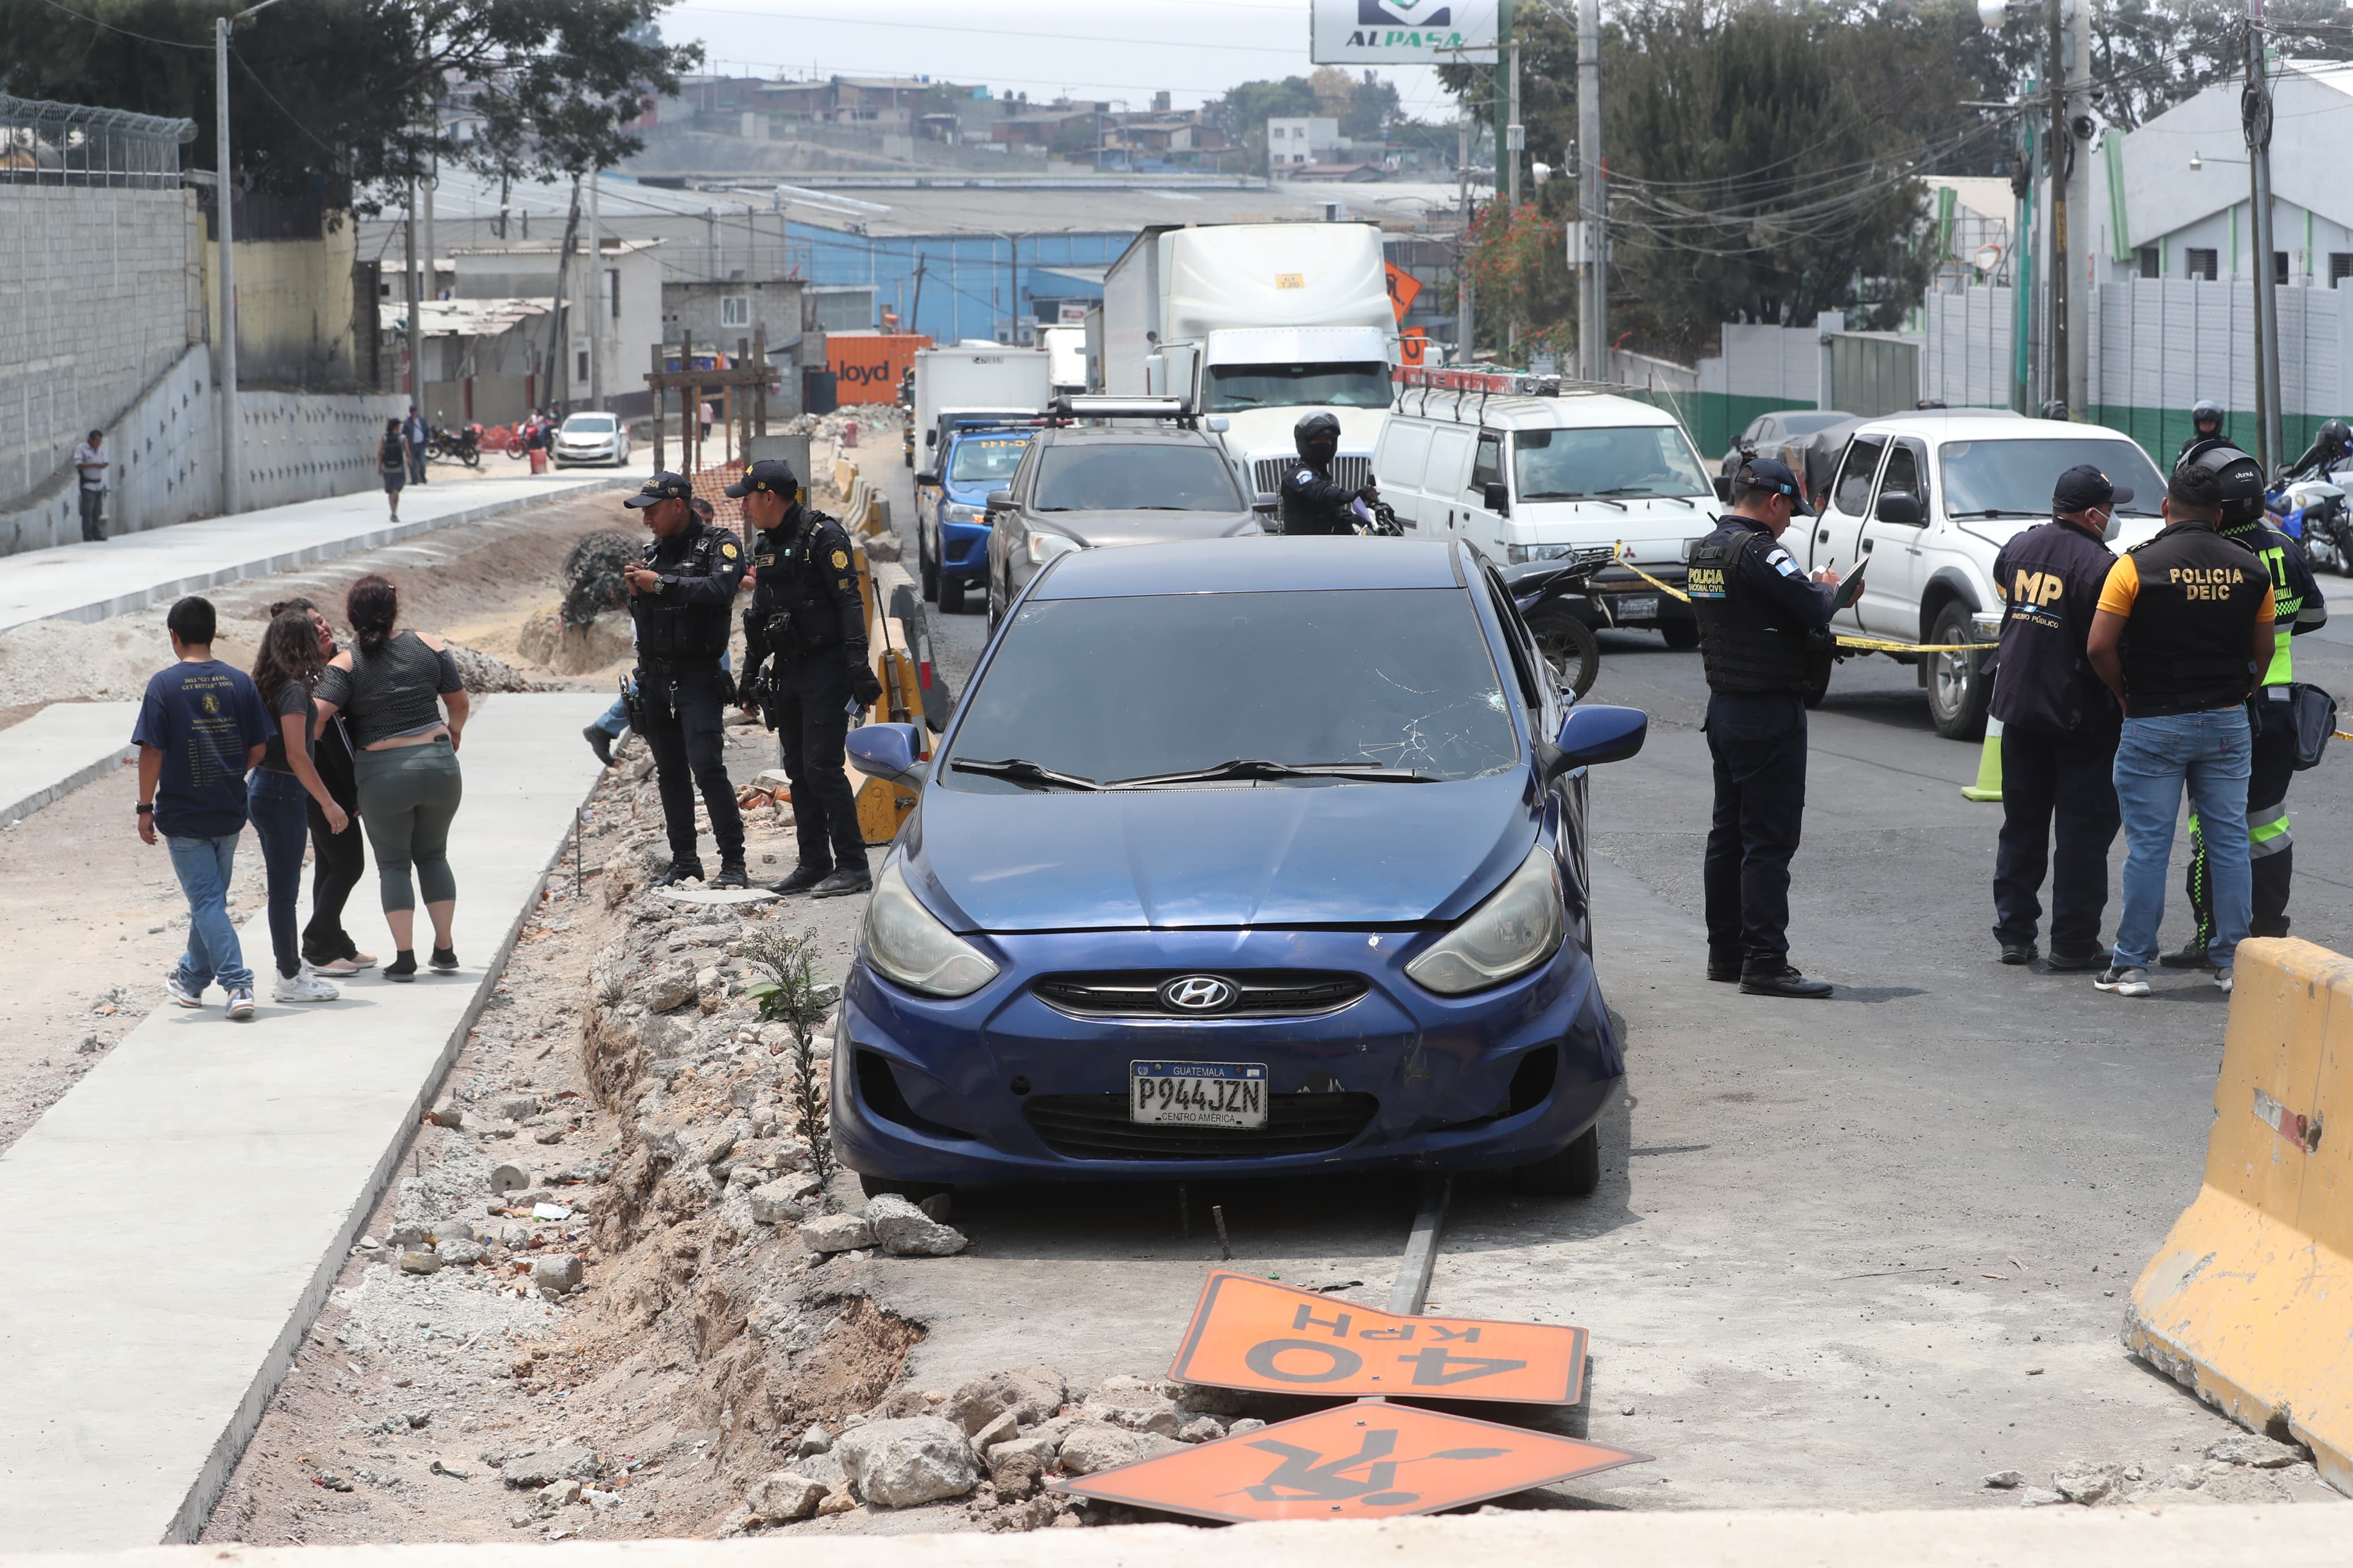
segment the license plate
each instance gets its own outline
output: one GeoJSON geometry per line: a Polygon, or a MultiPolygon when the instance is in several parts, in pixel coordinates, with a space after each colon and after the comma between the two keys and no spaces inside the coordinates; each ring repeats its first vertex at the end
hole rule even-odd
{"type": "Polygon", "coordinates": [[[1263,1128],[1267,1118],[1268,1068],[1262,1064],[1138,1061],[1131,1061],[1131,1122],[1248,1129],[1263,1128]]]}
{"type": "Polygon", "coordinates": [[[1655,619],[1659,607],[1659,597],[1654,595],[1621,595],[1615,600],[1615,607],[1618,619],[1624,621],[1655,619]]]}

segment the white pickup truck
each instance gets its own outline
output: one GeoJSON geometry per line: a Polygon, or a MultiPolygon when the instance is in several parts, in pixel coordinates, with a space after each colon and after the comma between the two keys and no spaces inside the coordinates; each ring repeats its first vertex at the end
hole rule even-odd
{"type": "MultiPolygon", "coordinates": [[[[1863,587],[1853,606],[1838,616],[1835,629],[1894,643],[1931,647],[1988,640],[1976,627],[1977,616],[1999,614],[2002,602],[1991,577],[1997,553],[2013,535],[2049,518],[2054,480],[2069,468],[2092,464],[2134,498],[2117,509],[2119,551],[2156,532],[2164,481],[2147,455],[2125,435],[2099,426],[2026,418],[1994,410],[1905,412],[1869,421],[1853,430],[1816,518],[1796,521],[1784,541],[1814,569],[1867,567],[1863,587]]],[[[1982,735],[1991,679],[1974,654],[1896,655],[1918,666],[1936,729],[1947,738],[1974,740],[1982,735]]]]}

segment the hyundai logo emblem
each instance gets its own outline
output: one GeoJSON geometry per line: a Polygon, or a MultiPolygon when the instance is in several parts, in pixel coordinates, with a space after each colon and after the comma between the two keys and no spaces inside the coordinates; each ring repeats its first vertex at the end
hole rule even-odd
{"type": "Polygon", "coordinates": [[[1236,987],[1229,981],[1212,975],[1188,975],[1167,981],[1159,989],[1159,996],[1165,1007],[1171,1010],[1193,1013],[1214,1013],[1228,1007],[1236,997],[1236,987]]]}

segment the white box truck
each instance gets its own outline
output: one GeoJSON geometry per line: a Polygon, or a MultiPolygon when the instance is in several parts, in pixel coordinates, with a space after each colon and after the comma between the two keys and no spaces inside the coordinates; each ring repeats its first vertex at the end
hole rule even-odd
{"type": "Polygon", "coordinates": [[[1147,227],[1107,271],[1102,311],[1103,381],[1110,395],[1180,395],[1200,414],[1225,416],[1224,441],[1254,492],[1271,496],[1296,457],[1292,427],[1311,410],[1329,410],[1341,421],[1341,444],[1332,477],[1345,486],[1363,483],[1390,405],[1398,341],[1378,227],[1370,224],[1300,222],[1147,227]]]}
{"type": "Polygon", "coordinates": [[[924,469],[938,454],[943,418],[994,416],[1013,418],[1032,418],[1045,412],[1053,395],[1050,355],[1041,348],[1011,347],[987,341],[968,341],[950,346],[917,350],[913,357],[913,388],[908,464],[924,469]]]}

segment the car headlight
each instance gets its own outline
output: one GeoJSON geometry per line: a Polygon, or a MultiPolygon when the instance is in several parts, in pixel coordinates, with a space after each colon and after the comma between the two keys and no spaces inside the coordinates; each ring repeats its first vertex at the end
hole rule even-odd
{"type": "Polygon", "coordinates": [[[870,959],[880,973],[906,988],[933,997],[954,998],[968,995],[996,977],[999,968],[975,947],[952,932],[914,897],[894,859],[878,878],[865,914],[861,937],[870,959]]]}
{"type": "Polygon", "coordinates": [[[1029,564],[1042,566],[1062,554],[1080,549],[1077,542],[1066,536],[1042,532],[1033,532],[1029,537],[1027,549],[1029,564]]]}
{"type": "Polygon", "coordinates": [[[985,508],[955,503],[945,503],[942,510],[942,521],[952,523],[971,523],[984,521],[987,515],[985,508]]]}
{"type": "Polygon", "coordinates": [[[1512,544],[1506,546],[1507,564],[1519,564],[1533,561],[1561,559],[1571,554],[1575,547],[1568,544],[1548,544],[1532,545],[1512,544]]]}
{"type": "Polygon", "coordinates": [[[1445,935],[1406,966],[1406,974],[1425,988],[1444,995],[1461,994],[1503,984],[1535,967],[1556,952],[1565,936],[1562,901],[1556,864],[1550,852],[1540,843],[1505,883],[1445,935]]]}

